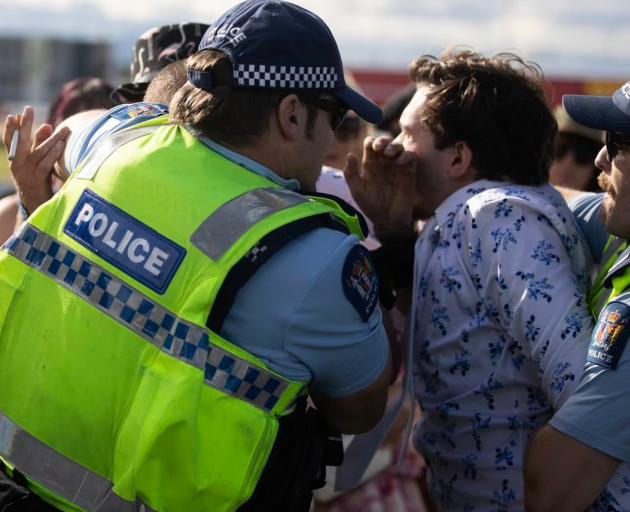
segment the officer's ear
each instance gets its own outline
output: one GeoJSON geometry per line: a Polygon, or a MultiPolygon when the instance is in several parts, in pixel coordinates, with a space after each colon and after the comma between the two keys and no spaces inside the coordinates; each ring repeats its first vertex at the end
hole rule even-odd
{"type": "Polygon", "coordinates": [[[290,94],[282,99],[276,111],[278,125],[280,132],[288,141],[293,142],[297,141],[304,132],[307,120],[307,113],[306,109],[295,94],[290,94]]]}

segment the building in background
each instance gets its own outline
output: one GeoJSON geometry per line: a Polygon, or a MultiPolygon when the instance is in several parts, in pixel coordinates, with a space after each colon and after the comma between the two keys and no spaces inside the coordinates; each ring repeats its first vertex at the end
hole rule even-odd
{"type": "Polygon", "coordinates": [[[2,59],[0,59],[0,102],[6,109],[10,106],[27,104],[46,105],[63,84],[73,79],[81,77],[99,77],[107,80],[111,78],[112,72],[110,61],[108,44],[99,42],[87,42],[52,39],[42,39],[11,37],[0,37],[0,47],[2,51],[2,59]]]}

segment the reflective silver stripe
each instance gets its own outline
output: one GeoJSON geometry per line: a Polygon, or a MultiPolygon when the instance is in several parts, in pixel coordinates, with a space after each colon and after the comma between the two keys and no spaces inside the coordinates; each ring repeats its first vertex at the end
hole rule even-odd
{"type": "Polygon", "coordinates": [[[596,315],[598,319],[599,316],[606,304],[611,295],[614,291],[614,288],[603,288],[602,292],[599,297],[596,308],[596,315]]]}
{"type": "Polygon", "coordinates": [[[251,363],[211,343],[208,330],[180,318],[125,282],[74,250],[28,223],[24,223],[1,249],[60,284],[172,357],[203,371],[206,384],[222,392],[250,403],[266,412],[271,411],[289,386],[289,382],[261,367],[251,363]]]}
{"type": "Polygon", "coordinates": [[[261,188],[248,191],[224,204],[212,213],[191,236],[190,241],[201,251],[214,261],[218,260],[235,243],[255,224],[276,213],[296,205],[308,202],[310,200],[290,190],[278,188],[261,188]]]}
{"type": "Polygon", "coordinates": [[[138,128],[133,128],[113,134],[104,138],[89,155],[83,164],[77,176],[78,179],[82,179],[91,180],[95,175],[102,164],[116,149],[129,142],[138,138],[152,133],[164,125],[152,125],[138,128]]]}
{"type": "Polygon", "coordinates": [[[614,290],[613,288],[608,288],[604,287],[605,277],[611,273],[617,265],[621,263],[620,261],[614,261],[605,273],[603,270],[610,261],[614,258],[618,258],[621,253],[625,250],[627,244],[626,240],[610,235],[610,240],[602,255],[600,266],[600,274],[597,276],[596,285],[601,282],[601,286],[603,289],[598,299],[596,309],[597,318],[608,301],[614,290]]]}
{"type": "Polygon", "coordinates": [[[626,245],[626,241],[625,240],[611,235],[612,238],[608,244],[602,256],[601,263],[602,266],[605,266],[614,255],[621,249],[625,249],[626,245]]]}
{"type": "Polygon", "coordinates": [[[22,473],[49,490],[81,508],[91,512],[128,512],[155,511],[138,498],[133,502],[124,499],[113,492],[113,483],[61,454],[43,443],[17,425],[0,411],[0,455],[22,473]]]}

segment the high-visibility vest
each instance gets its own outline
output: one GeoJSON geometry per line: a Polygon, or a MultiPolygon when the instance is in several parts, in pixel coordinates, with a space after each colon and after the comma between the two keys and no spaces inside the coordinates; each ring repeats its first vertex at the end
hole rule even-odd
{"type": "Polygon", "coordinates": [[[597,321],[599,315],[614,293],[614,288],[606,288],[604,284],[608,273],[613,266],[620,254],[626,249],[627,245],[626,241],[610,234],[603,251],[599,270],[594,284],[588,296],[588,303],[589,311],[597,321]]]}
{"type": "Polygon", "coordinates": [[[228,271],[252,251],[263,236],[294,221],[317,215],[332,215],[360,236],[359,220],[346,214],[331,200],[318,201],[284,189],[212,152],[182,127],[167,125],[164,116],[109,137],[99,144],[53,199],[41,207],[0,250],[0,456],[11,475],[15,468],[28,478],[29,487],[46,501],[65,511],[96,511],[218,512],[235,510],[251,496],[267,460],[278,431],[278,417],[289,414],[306,383],[291,381],[268,369],[263,362],[204,326],[228,271]]]}

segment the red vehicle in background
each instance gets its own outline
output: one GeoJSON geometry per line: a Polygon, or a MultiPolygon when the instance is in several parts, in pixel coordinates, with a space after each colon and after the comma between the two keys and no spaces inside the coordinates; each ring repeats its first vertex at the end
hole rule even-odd
{"type": "MultiPolygon", "coordinates": [[[[351,70],[354,77],[361,87],[365,94],[377,103],[382,105],[393,93],[411,83],[406,71],[386,70],[369,70],[356,68],[351,70]]],[[[566,94],[580,94],[609,96],[625,82],[625,80],[599,80],[585,79],[581,80],[547,77],[549,84],[548,93],[553,104],[560,104],[562,96],[566,94]]]]}

